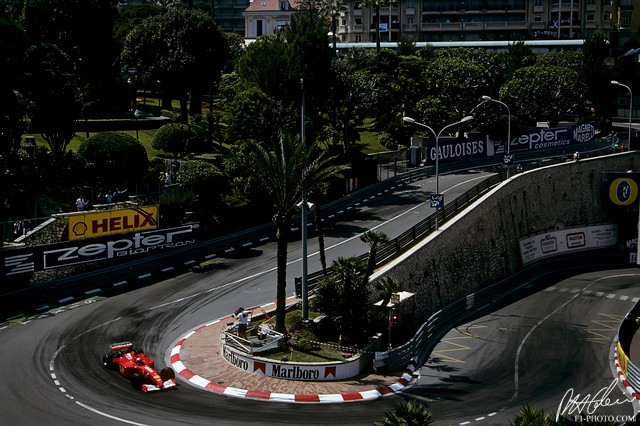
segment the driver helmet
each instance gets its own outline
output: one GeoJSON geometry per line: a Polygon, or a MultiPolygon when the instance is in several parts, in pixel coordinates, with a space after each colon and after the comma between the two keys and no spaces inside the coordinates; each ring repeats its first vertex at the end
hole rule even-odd
{"type": "Polygon", "coordinates": [[[135,359],[135,363],[140,366],[144,365],[144,361],[141,357],[138,357],[135,359]]]}

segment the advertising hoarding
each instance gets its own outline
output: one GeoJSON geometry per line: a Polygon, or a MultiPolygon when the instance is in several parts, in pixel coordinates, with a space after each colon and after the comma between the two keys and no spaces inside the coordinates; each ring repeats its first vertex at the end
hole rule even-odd
{"type": "Polygon", "coordinates": [[[69,228],[68,237],[69,241],[98,237],[116,234],[154,229],[158,229],[159,221],[158,206],[148,206],[146,207],[130,208],[113,210],[102,212],[91,212],[69,216],[69,228]]]}
{"type": "Polygon", "coordinates": [[[4,277],[96,262],[113,260],[130,261],[136,258],[158,253],[162,251],[197,243],[200,225],[194,224],[167,229],[146,231],[96,238],[88,240],[80,240],[7,251],[0,253],[1,264],[0,276],[4,277]]]}

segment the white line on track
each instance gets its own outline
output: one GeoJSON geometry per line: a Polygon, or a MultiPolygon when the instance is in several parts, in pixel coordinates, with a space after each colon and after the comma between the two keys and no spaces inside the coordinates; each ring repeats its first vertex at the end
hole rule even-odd
{"type": "MultiPolygon", "coordinates": [[[[209,289],[204,292],[187,296],[142,310],[141,312],[145,312],[168,306],[174,304],[217,290],[255,278],[277,270],[277,267],[273,267],[264,271],[224,284],[209,289]]],[[[143,425],[143,424],[117,417],[111,415],[98,410],[76,400],[75,402],[80,406],[96,414],[125,423],[137,425],[143,425]]],[[[371,229],[376,229],[405,215],[426,203],[423,202],[392,218],[371,229]]],[[[71,339],[71,342],[99,328],[114,322],[120,321],[121,317],[96,326],[78,335],[71,339]]],[[[55,361],[58,355],[67,345],[63,345],[57,349],[50,360],[50,371],[53,377],[55,377],[55,361]]],[[[471,178],[456,185],[442,192],[444,193],[460,185],[479,179],[486,179],[488,175],[471,178]]],[[[358,235],[330,246],[325,250],[329,250],[361,236],[363,234],[358,235]]],[[[71,395],[66,394],[66,391],[61,385],[57,388],[68,397],[74,399],[71,395]]],[[[300,259],[288,262],[287,266],[302,260],[300,259]]],[[[318,252],[311,254],[313,255],[318,254],[318,252]]]]}
{"type": "MultiPolygon", "coordinates": [[[[510,400],[510,404],[517,398],[519,390],[519,360],[522,349],[525,343],[534,331],[544,322],[578,297],[580,292],[569,299],[563,304],[552,312],[546,316],[533,326],[525,336],[517,348],[514,364],[514,394],[510,400]]],[[[583,291],[587,290],[591,285],[607,279],[635,276],[639,274],[618,274],[609,276],[602,277],[595,280],[586,285],[582,290],[583,291]]]]}

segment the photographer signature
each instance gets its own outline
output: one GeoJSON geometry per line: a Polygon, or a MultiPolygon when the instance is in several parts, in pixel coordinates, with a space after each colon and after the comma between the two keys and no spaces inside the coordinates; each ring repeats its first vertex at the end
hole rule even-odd
{"type": "Polygon", "coordinates": [[[613,400],[609,397],[610,394],[616,386],[615,378],[610,385],[600,390],[594,395],[588,394],[583,397],[579,394],[574,396],[574,392],[573,388],[569,389],[564,395],[561,401],[556,414],[556,421],[558,421],[559,417],[566,414],[571,415],[575,415],[583,413],[592,414],[600,407],[608,407],[622,404],[632,402],[634,399],[627,399],[621,400],[617,399],[613,400]]]}

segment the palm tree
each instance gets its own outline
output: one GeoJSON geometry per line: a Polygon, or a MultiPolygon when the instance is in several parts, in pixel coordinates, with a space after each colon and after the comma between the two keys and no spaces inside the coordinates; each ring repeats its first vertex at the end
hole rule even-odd
{"type": "Polygon", "coordinates": [[[347,5],[345,0],[323,0],[320,4],[320,12],[321,16],[325,17],[330,19],[331,23],[331,30],[333,34],[332,40],[333,44],[334,56],[337,52],[336,40],[337,36],[336,31],[337,27],[336,22],[336,17],[342,12],[347,12],[347,5]]]}
{"type": "Polygon", "coordinates": [[[367,269],[365,275],[364,280],[368,280],[375,270],[376,260],[377,251],[386,244],[389,243],[389,237],[385,233],[380,231],[370,230],[363,233],[360,239],[370,247],[368,255],[367,269]]]}
{"type": "Polygon", "coordinates": [[[521,410],[516,417],[512,420],[510,420],[510,426],[549,426],[555,423],[552,420],[544,411],[533,406],[529,404],[523,406],[521,410]]]}
{"type": "Polygon", "coordinates": [[[426,426],[434,423],[432,416],[432,412],[421,402],[417,400],[412,400],[408,402],[404,401],[395,405],[394,409],[385,413],[381,421],[375,423],[376,426],[393,426],[416,425],[426,426]]]}
{"type": "Polygon", "coordinates": [[[286,277],[287,249],[292,215],[306,188],[312,187],[312,182],[325,182],[330,178],[338,176],[342,166],[334,164],[335,157],[323,155],[312,145],[307,146],[299,137],[287,132],[281,136],[276,150],[269,150],[259,143],[252,141],[247,142],[250,154],[246,160],[247,166],[270,196],[275,210],[273,220],[277,230],[277,286],[276,331],[285,332],[286,277]]]}
{"type": "Polygon", "coordinates": [[[364,0],[362,3],[363,5],[374,9],[376,17],[376,53],[380,53],[380,8],[389,4],[389,0],[364,0]]]}
{"type": "Polygon", "coordinates": [[[374,287],[382,293],[382,300],[381,309],[384,310],[390,302],[392,294],[397,292],[402,291],[403,286],[402,282],[389,276],[386,276],[379,279],[374,282],[374,287]]]}

